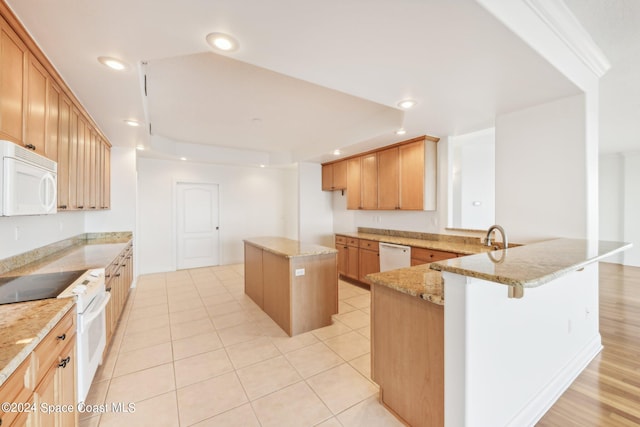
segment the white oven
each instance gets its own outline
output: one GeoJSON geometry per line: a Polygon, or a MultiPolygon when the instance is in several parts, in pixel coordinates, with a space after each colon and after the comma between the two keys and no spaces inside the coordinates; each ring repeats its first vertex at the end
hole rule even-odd
{"type": "Polygon", "coordinates": [[[86,398],[93,379],[98,367],[102,362],[102,357],[106,344],[106,330],[105,309],[112,294],[105,291],[105,274],[104,269],[93,269],[86,272],[57,297],[75,297],[77,310],[77,349],[76,353],[78,374],[77,379],[77,396],[78,402],[83,402],[86,398]]]}
{"type": "Polygon", "coordinates": [[[57,163],[9,141],[0,140],[0,216],[56,214],[57,210],[57,163]]]}

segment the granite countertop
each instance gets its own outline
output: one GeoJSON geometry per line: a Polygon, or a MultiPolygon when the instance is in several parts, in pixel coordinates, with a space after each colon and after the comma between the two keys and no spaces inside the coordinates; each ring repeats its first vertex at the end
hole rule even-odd
{"type": "Polygon", "coordinates": [[[126,246],[131,239],[121,242],[125,239],[120,239],[113,242],[100,239],[88,240],[62,250],[18,268],[10,270],[3,274],[0,274],[0,277],[59,272],[78,270],[85,270],[95,268],[103,268],[110,264],[116,257],[126,246]]]}
{"type": "Polygon", "coordinates": [[[529,288],[540,286],[566,274],[579,269],[589,264],[631,247],[631,243],[578,239],[561,238],[512,248],[436,262],[431,264],[432,269],[449,272],[508,285],[529,288]]]}
{"type": "Polygon", "coordinates": [[[345,233],[336,233],[336,235],[389,243],[415,247],[450,252],[466,255],[492,251],[494,248],[474,243],[465,243],[447,240],[445,235],[440,235],[445,239],[441,240],[434,240],[409,237],[361,232],[349,232],[345,233]]]}
{"type": "Polygon", "coordinates": [[[0,305],[0,385],[2,385],[15,370],[20,365],[66,313],[75,306],[74,300],[70,298],[63,298],[59,299],[50,299],[12,304],[0,305]]]}
{"type": "Polygon", "coordinates": [[[442,276],[440,272],[430,269],[430,264],[423,264],[421,265],[372,274],[367,275],[367,279],[374,284],[386,286],[398,291],[415,297],[419,297],[427,301],[440,305],[444,305],[443,284],[442,276]]]}
{"type": "Polygon", "coordinates": [[[260,248],[272,253],[289,258],[337,253],[337,249],[311,244],[303,243],[295,240],[279,237],[257,237],[255,238],[245,239],[244,242],[260,248]]]}

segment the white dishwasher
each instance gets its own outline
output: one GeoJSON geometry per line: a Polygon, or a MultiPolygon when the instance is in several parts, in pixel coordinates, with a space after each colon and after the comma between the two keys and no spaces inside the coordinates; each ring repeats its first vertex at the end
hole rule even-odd
{"type": "Polygon", "coordinates": [[[410,267],[411,263],[411,248],[408,246],[386,243],[379,243],[380,267],[380,271],[382,272],[401,268],[410,267]]]}

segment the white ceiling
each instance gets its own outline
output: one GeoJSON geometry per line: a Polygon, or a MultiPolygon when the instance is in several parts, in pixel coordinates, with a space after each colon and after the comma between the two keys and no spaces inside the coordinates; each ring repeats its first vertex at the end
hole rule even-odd
{"type": "Polygon", "coordinates": [[[114,145],[151,145],[146,125],[137,129],[124,126],[123,119],[134,118],[151,121],[154,135],[179,141],[272,152],[291,151],[293,160],[323,161],[331,158],[330,151],[342,147],[344,155],[424,134],[438,136],[455,135],[492,126],[494,115],[577,93],[578,89],[472,0],[327,0],[319,2],[243,0],[194,0],[187,2],[150,0],[89,2],[81,0],[7,0],[13,9],[114,145]],[[214,31],[230,33],[240,41],[240,49],[222,56],[212,53],[204,37],[214,31]],[[133,65],[124,73],[115,73],[96,62],[98,56],[115,56],[133,65]],[[403,98],[414,98],[420,103],[411,111],[401,112],[396,105],[403,98]],[[140,81],[146,68],[149,94],[145,100],[140,81]],[[403,125],[408,133],[401,138],[392,132],[403,125]]]}

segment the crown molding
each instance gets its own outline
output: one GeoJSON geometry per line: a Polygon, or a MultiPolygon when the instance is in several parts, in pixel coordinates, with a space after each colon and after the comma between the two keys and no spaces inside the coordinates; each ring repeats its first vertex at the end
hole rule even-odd
{"type": "Polygon", "coordinates": [[[604,54],[568,7],[563,1],[553,0],[524,0],[524,2],[565,44],[598,78],[602,77],[611,67],[609,60],[604,54]]]}

